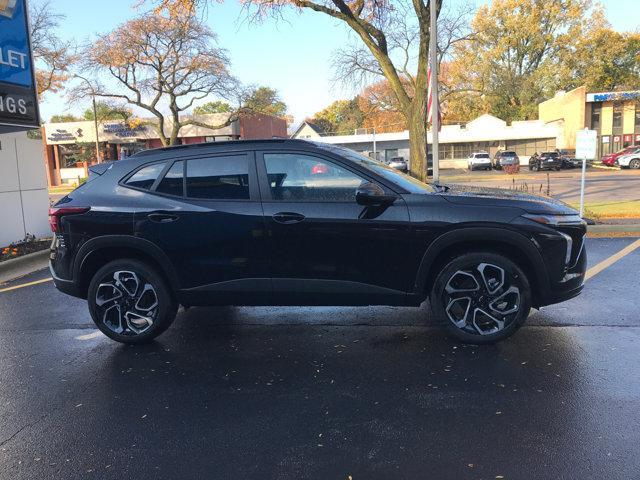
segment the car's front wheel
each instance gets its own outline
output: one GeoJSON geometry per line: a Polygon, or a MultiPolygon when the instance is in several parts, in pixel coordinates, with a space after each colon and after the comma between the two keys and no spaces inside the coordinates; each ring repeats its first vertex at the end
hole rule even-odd
{"type": "Polygon", "coordinates": [[[87,299],[90,313],[97,327],[106,335],[114,340],[124,343],[143,343],[151,340],[165,331],[172,323],[176,315],[178,307],[161,275],[154,269],[141,261],[133,259],[123,259],[110,262],[97,271],[90,282],[87,299]]]}
{"type": "Polygon", "coordinates": [[[473,252],[461,256],[450,261],[444,266],[435,279],[430,296],[431,309],[436,318],[442,321],[448,334],[466,343],[483,344],[501,340],[513,334],[524,322],[529,314],[531,303],[531,290],[529,281],[519,266],[504,256],[488,252],[473,252]]]}

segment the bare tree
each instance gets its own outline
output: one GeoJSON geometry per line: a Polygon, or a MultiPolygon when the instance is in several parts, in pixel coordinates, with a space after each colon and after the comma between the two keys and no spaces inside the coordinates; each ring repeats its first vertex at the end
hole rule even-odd
{"type": "Polygon", "coordinates": [[[48,91],[55,92],[61,90],[68,77],[67,72],[74,60],[73,52],[74,48],[71,42],[61,40],[56,33],[61,21],[66,17],[55,12],[49,0],[36,0],[29,3],[29,9],[32,49],[36,67],[36,80],[39,96],[48,91]]]}
{"type": "Polygon", "coordinates": [[[160,14],[146,14],[138,18],[128,21],[109,33],[99,37],[84,53],[84,68],[95,71],[97,80],[87,85],[78,86],[74,93],[76,97],[94,94],[99,97],[120,101],[147,111],[155,118],[154,126],[163,145],[172,145],[176,143],[181,128],[188,125],[196,125],[215,130],[228,126],[240,116],[245,110],[240,106],[228,114],[225,120],[218,124],[209,124],[201,118],[185,115],[198,101],[212,96],[235,101],[241,105],[244,93],[239,83],[229,72],[229,60],[224,50],[215,46],[216,38],[213,32],[192,15],[177,15],[168,17],[160,14]]]}

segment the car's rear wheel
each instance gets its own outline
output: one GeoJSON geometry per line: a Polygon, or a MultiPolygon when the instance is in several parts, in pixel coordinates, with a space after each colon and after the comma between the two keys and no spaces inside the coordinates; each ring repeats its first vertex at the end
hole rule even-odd
{"type": "Polygon", "coordinates": [[[448,262],[436,277],[430,296],[431,309],[437,319],[441,320],[448,334],[463,342],[477,344],[490,343],[504,339],[513,334],[524,322],[529,314],[531,303],[531,290],[529,281],[519,266],[504,256],[488,252],[474,252],[463,255],[448,262]]]}
{"type": "Polygon", "coordinates": [[[629,166],[630,169],[640,169],[640,159],[634,159],[630,161],[629,166]]]}
{"type": "Polygon", "coordinates": [[[153,339],[165,331],[172,323],[176,315],[178,307],[161,275],[148,265],[135,259],[123,259],[110,262],[97,271],[90,282],[87,299],[91,316],[98,328],[106,335],[114,340],[124,343],[143,343],[153,339]]]}
{"type": "Polygon", "coordinates": [[[530,170],[536,172],[540,170],[539,164],[535,163],[534,163],[530,165],[530,170]]]}

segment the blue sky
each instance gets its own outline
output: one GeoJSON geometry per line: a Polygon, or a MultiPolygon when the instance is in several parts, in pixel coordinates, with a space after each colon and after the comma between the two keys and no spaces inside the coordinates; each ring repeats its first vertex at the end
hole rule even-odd
{"type": "MultiPolygon", "coordinates": [[[[277,89],[297,122],[323,108],[333,100],[353,96],[353,92],[331,81],[330,56],[334,50],[349,41],[350,37],[345,28],[323,15],[312,12],[297,14],[293,9],[286,17],[287,22],[268,20],[261,24],[247,24],[238,1],[227,0],[222,4],[213,4],[208,9],[207,22],[219,37],[219,45],[227,49],[232,60],[232,72],[245,83],[267,85],[277,89]]],[[[138,2],[131,0],[118,0],[83,2],[76,0],[56,0],[50,4],[67,18],[62,20],[59,32],[61,36],[85,43],[98,33],[105,32],[139,13],[131,6],[138,2]]],[[[603,2],[610,22],[617,30],[633,30],[638,28],[638,0],[611,0],[603,2]]],[[[47,121],[52,114],[66,112],[79,113],[90,104],[69,106],[64,95],[46,94],[41,109],[42,118],[47,121]]]]}

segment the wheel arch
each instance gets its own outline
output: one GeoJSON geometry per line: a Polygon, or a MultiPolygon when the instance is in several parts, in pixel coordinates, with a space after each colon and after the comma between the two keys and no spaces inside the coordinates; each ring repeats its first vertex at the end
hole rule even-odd
{"type": "Polygon", "coordinates": [[[135,237],[123,235],[110,235],[92,239],[83,244],[79,250],[74,263],[74,272],[73,277],[76,281],[79,291],[83,297],[86,297],[89,284],[94,274],[107,263],[116,259],[131,258],[145,262],[155,269],[164,279],[172,292],[177,292],[179,287],[178,277],[168,256],[157,246],[150,241],[135,237]]]}
{"type": "Polygon", "coordinates": [[[426,251],[421,262],[415,284],[415,293],[423,298],[428,296],[438,272],[452,259],[462,254],[474,251],[487,251],[505,256],[518,265],[525,273],[531,285],[532,293],[532,305],[539,305],[548,294],[549,280],[541,254],[530,239],[521,234],[508,229],[498,228],[475,227],[457,229],[446,233],[437,238],[426,251]]]}

